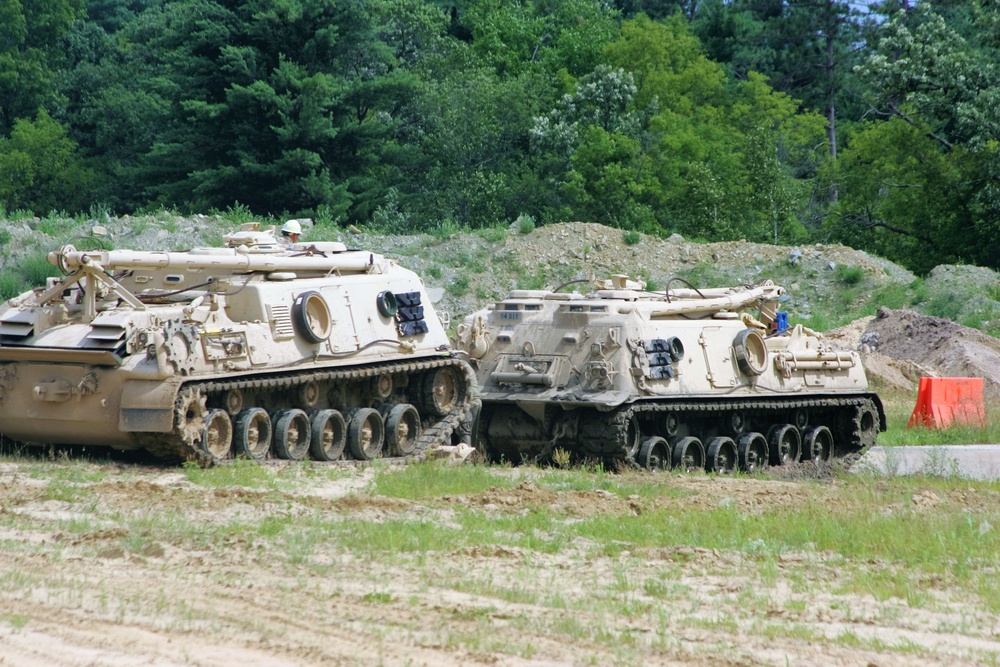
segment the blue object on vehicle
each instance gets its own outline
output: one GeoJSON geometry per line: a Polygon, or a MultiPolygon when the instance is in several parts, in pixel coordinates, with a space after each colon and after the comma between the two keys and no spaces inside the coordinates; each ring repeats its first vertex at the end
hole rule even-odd
{"type": "Polygon", "coordinates": [[[785,311],[780,311],[776,313],[775,327],[776,327],[775,333],[780,333],[789,328],[788,321],[788,313],[785,311]]]}

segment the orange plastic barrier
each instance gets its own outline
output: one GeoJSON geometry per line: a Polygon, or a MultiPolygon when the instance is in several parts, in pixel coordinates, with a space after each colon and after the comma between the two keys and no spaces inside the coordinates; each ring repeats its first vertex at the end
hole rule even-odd
{"type": "Polygon", "coordinates": [[[910,428],[918,425],[930,428],[946,428],[954,423],[974,425],[985,427],[985,413],[983,395],[984,382],[982,378],[942,378],[920,377],[917,402],[908,424],[910,428]]]}

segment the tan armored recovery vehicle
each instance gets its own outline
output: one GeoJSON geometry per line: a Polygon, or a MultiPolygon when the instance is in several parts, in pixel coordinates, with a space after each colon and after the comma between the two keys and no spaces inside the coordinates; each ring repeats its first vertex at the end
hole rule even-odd
{"type": "Polygon", "coordinates": [[[886,422],[881,401],[869,388],[858,353],[833,349],[821,336],[799,325],[787,329],[787,316],[776,309],[784,290],[768,281],[758,286],[698,289],[671,281],[665,292],[646,292],[642,283],[618,276],[593,282],[596,291],[587,294],[540,290],[514,290],[508,297],[467,318],[458,328],[458,346],[468,353],[477,367],[483,405],[475,431],[475,445],[494,461],[548,460],[560,448],[577,458],[632,463],[651,468],[679,467],[712,471],[755,470],[765,466],[849,456],[871,446],[886,422]]]}
{"type": "Polygon", "coordinates": [[[337,460],[343,457],[418,456],[427,448],[451,443],[451,435],[470,410],[475,378],[469,365],[456,357],[419,277],[380,255],[331,242],[279,245],[272,232],[248,228],[226,237],[226,246],[181,252],[79,251],[68,245],[48,257],[67,276],[10,300],[0,310],[0,436],[26,443],[79,444],[127,450],[145,448],[160,457],[212,463],[232,457],[337,460]]]}

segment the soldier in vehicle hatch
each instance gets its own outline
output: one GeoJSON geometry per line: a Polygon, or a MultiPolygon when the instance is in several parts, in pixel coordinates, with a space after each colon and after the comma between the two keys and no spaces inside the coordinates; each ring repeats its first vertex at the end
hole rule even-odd
{"type": "Polygon", "coordinates": [[[296,244],[302,232],[301,224],[296,220],[289,220],[281,227],[281,236],[279,240],[279,244],[287,246],[296,244]]]}

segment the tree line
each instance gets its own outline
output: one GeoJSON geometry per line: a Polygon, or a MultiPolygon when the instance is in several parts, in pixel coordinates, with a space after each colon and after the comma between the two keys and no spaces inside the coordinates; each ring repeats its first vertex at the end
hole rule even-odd
{"type": "Polygon", "coordinates": [[[539,224],[581,219],[661,235],[677,232],[694,239],[780,243],[841,242],[882,255],[921,273],[942,262],[1000,267],[1000,57],[1000,10],[996,0],[892,0],[870,5],[828,0],[0,0],[0,213],[105,210],[132,213],[164,208],[196,213],[239,207],[260,216],[311,216],[323,225],[362,225],[390,232],[420,232],[445,224],[478,229],[530,216],[539,224]]]}

